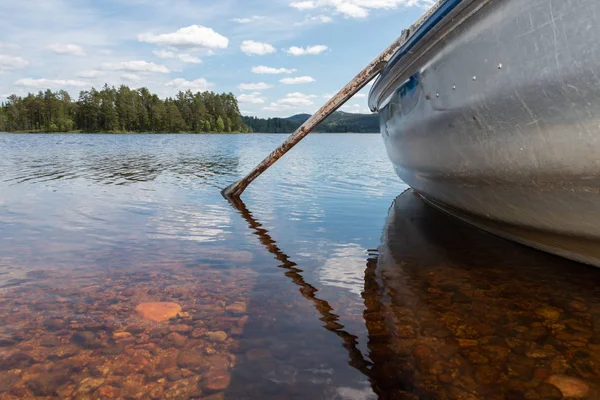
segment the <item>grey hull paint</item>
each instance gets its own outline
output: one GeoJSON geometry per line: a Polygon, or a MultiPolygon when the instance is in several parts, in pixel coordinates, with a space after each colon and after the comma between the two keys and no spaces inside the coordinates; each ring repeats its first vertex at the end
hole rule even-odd
{"type": "Polygon", "coordinates": [[[600,0],[513,0],[473,1],[463,0],[462,4],[402,60],[375,83],[370,95],[370,104],[379,111],[382,135],[390,158],[400,178],[437,206],[483,228],[526,244],[600,267],[600,109],[600,0]]]}

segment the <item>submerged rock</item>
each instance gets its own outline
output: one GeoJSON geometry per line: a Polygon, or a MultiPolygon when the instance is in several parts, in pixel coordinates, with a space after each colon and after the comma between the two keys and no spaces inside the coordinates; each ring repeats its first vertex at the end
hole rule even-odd
{"type": "Polygon", "coordinates": [[[586,383],[579,379],[570,376],[562,375],[552,375],[545,381],[548,383],[558,388],[565,397],[578,398],[584,398],[588,396],[589,391],[589,387],[586,383]]]}
{"type": "Polygon", "coordinates": [[[149,302],[145,303],[140,303],[135,309],[136,313],[142,318],[150,321],[159,322],[166,321],[172,318],[177,316],[182,310],[180,305],[176,303],[166,302],[149,302]]]}
{"type": "Polygon", "coordinates": [[[224,342],[227,338],[228,337],[226,332],[222,331],[216,331],[212,332],[206,333],[209,340],[216,342],[224,342]]]}

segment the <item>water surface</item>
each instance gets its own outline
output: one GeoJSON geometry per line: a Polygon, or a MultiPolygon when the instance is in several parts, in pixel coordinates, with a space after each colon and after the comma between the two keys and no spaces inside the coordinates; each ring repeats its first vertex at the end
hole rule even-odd
{"type": "Polygon", "coordinates": [[[311,135],[248,188],[242,204],[228,204],[218,191],[247,172],[285,138],[281,135],[0,135],[0,398],[247,399],[395,399],[562,398],[565,394],[596,398],[600,367],[600,277],[597,270],[537,252],[490,236],[424,206],[393,173],[379,135],[311,135]],[[135,308],[150,301],[176,303],[182,311],[162,323],[145,319],[135,308]]]}

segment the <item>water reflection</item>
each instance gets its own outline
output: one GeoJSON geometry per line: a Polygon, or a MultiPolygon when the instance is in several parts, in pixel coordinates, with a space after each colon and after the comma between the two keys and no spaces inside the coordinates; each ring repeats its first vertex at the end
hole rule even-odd
{"type": "Polygon", "coordinates": [[[489,235],[427,206],[411,190],[396,199],[390,210],[383,237],[377,268],[367,273],[365,292],[366,304],[365,319],[369,332],[370,356],[373,362],[372,375],[379,384],[385,387],[386,398],[468,399],[521,399],[600,398],[600,299],[598,270],[529,249],[489,235]]]}

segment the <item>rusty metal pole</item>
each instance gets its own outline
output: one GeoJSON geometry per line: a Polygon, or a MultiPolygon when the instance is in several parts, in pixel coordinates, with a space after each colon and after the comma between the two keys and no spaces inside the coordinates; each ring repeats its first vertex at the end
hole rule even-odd
{"type": "Polygon", "coordinates": [[[281,145],[259,164],[245,177],[222,190],[222,195],[227,199],[239,198],[248,185],[272,165],[314,129],[324,120],[346,102],[381,72],[390,58],[406,41],[410,30],[405,30],[398,39],[389,46],[353,79],[284,141],[281,145]]]}

